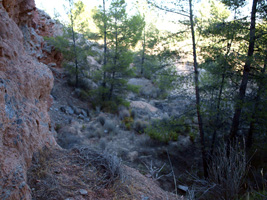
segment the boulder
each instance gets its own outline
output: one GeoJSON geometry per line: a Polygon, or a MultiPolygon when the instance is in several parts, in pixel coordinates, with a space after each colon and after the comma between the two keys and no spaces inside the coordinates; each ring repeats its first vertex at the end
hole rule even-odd
{"type": "Polygon", "coordinates": [[[133,108],[139,109],[144,110],[145,110],[150,113],[155,113],[159,110],[157,108],[151,105],[150,104],[143,101],[132,101],[130,105],[132,109],[133,108]]]}
{"type": "Polygon", "coordinates": [[[87,60],[91,67],[93,67],[92,71],[93,70],[97,70],[101,69],[101,64],[98,63],[93,56],[87,56],[87,60]]]}
{"type": "Polygon", "coordinates": [[[79,86],[86,90],[93,90],[97,88],[98,87],[96,83],[94,83],[91,79],[84,77],[80,79],[79,82],[79,86]]]}

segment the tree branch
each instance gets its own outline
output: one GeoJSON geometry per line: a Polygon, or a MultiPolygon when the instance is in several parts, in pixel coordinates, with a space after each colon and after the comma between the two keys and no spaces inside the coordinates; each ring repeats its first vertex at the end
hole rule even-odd
{"type": "Polygon", "coordinates": [[[181,15],[189,18],[190,16],[188,14],[180,13],[182,12],[177,12],[177,11],[162,7],[148,0],[147,1],[147,3],[150,4],[155,7],[161,10],[172,13],[181,15]]]}

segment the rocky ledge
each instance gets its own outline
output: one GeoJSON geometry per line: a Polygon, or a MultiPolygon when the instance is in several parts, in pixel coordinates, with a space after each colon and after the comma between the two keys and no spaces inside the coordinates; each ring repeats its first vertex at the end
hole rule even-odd
{"type": "MultiPolygon", "coordinates": [[[[52,100],[50,96],[50,92],[53,86],[53,75],[47,66],[39,62],[37,58],[30,54],[22,27],[34,28],[34,24],[33,17],[36,11],[34,0],[1,0],[0,3],[0,94],[0,199],[31,199],[30,190],[26,182],[26,172],[31,163],[33,153],[44,146],[51,146],[56,145],[53,135],[51,133],[51,128],[48,110],[52,100]]],[[[33,42],[32,46],[36,46],[33,42]]]]}

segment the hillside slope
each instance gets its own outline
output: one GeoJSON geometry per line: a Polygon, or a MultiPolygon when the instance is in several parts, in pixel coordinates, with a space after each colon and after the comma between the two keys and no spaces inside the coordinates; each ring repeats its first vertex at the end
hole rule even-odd
{"type": "MultiPolygon", "coordinates": [[[[0,199],[4,200],[31,199],[43,199],[35,196],[39,189],[45,189],[38,186],[42,180],[46,180],[47,176],[52,176],[55,180],[58,178],[64,178],[61,173],[69,167],[72,170],[78,167],[77,163],[72,163],[72,150],[64,150],[59,147],[55,141],[53,128],[48,111],[53,103],[50,93],[53,87],[54,76],[51,70],[51,66],[59,66],[62,60],[62,55],[44,42],[43,36],[54,36],[61,33],[55,22],[45,15],[42,11],[38,11],[35,7],[34,0],[0,0],[0,48],[0,199]],[[38,176],[30,171],[42,163],[47,172],[41,181],[38,176]],[[50,157],[46,157],[42,160],[32,155],[40,155],[44,149],[52,154],[50,157]]],[[[120,187],[125,193],[120,194],[116,193],[110,188],[107,194],[105,189],[98,191],[92,191],[89,195],[78,197],[73,193],[73,199],[124,199],[121,195],[125,195],[129,199],[176,199],[175,195],[164,191],[152,180],[142,175],[137,171],[127,167],[123,167],[129,182],[120,187]]],[[[64,197],[80,185],[76,182],[72,182],[72,188],[66,191],[64,187],[57,188],[56,193],[63,194],[64,197]]],[[[70,179],[82,181],[86,174],[80,174],[78,170],[68,174],[70,179]]],[[[49,187],[53,189],[53,182],[49,187]]],[[[52,194],[51,198],[56,198],[52,194]]]]}

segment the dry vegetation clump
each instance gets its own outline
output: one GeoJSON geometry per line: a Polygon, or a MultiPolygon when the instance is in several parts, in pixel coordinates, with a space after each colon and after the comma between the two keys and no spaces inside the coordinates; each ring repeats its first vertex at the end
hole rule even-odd
{"type": "Polygon", "coordinates": [[[110,120],[107,120],[104,126],[104,128],[107,132],[108,133],[112,133],[110,132],[116,133],[116,126],[114,122],[110,120]]]}
{"type": "Polygon", "coordinates": [[[98,119],[99,122],[103,127],[106,121],[105,117],[103,116],[99,116],[98,119]]]}
{"type": "Polygon", "coordinates": [[[67,132],[63,131],[59,133],[58,132],[57,141],[58,143],[62,148],[66,149],[70,149],[77,145],[78,146],[80,146],[81,145],[83,141],[81,137],[77,135],[70,132],[67,132]]]}
{"type": "Polygon", "coordinates": [[[219,147],[211,158],[211,161],[209,165],[209,176],[207,180],[200,179],[196,176],[192,176],[194,183],[192,187],[189,191],[189,199],[209,199],[228,200],[237,198],[243,184],[248,171],[248,164],[245,149],[241,148],[240,143],[229,145],[225,144],[219,147]]]}
{"type": "Polygon", "coordinates": [[[106,117],[102,116],[99,116],[95,122],[89,123],[83,132],[83,136],[82,134],[81,137],[85,136],[84,137],[85,140],[89,140],[95,138],[99,138],[99,139],[106,136],[114,136],[118,134],[119,132],[119,130],[117,126],[118,122],[117,123],[116,119],[110,119],[106,117]]]}
{"type": "Polygon", "coordinates": [[[131,130],[133,126],[134,118],[136,117],[136,113],[135,111],[131,112],[126,108],[122,106],[118,108],[119,113],[118,116],[122,123],[121,122],[120,126],[122,129],[131,130]]]}
{"type": "Polygon", "coordinates": [[[122,107],[119,111],[119,118],[120,120],[124,120],[125,118],[129,118],[130,117],[130,113],[129,112],[126,108],[122,109],[122,107]]]}
{"type": "Polygon", "coordinates": [[[136,120],[134,123],[134,130],[139,133],[140,133],[140,134],[145,132],[145,130],[148,126],[149,125],[148,122],[141,120],[136,120]]]}
{"type": "Polygon", "coordinates": [[[107,140],[105,138],[101,138],[99,141],[99,146],[102,151],[104,151],[106,149],[107,145],[107,140]]]}
{"type": "Polygon", "coordinates": [[[98,129],[96,129],[96,130],[85,133],[85,137],[90,140],[90,139],[95,138],[101,138],[104,134],[103,130],[100,128],[98,129]]]}
{"type": "Polygon", "coordinates": [[[35,154],[32,161],[32,165],[29,169],[27,173],[28,178],[27,183],[30,187],[33,200],[64,200],[68,199],[91,200],[122,200],[120,199],[131,200],[149,199],[158,200],[164,199],[175,200],[181,200],[185,198],[175,196],[175,195],[164,191],[151,179],[145,177],[138,172],[138,171],[122,165],[119,158],[106,152],[101,153],[89,147],[83,147],[79,148],[75,148],[71,150],[51,149],[46,148],[35,154]]]}
{"type": "Polygon", "coordinates": [[[134,119],[138,118],[137,117],[137,111],[133,109],[132,111],[131,109],[130,116],[134,119]]]}
{"type": "Polygon", "coordinates": [[[126,188],[126,184],[122,187],[125,179],[121,164],[121,160],[116,156],[106,153],[107,152],[102,153],[90,148],[85,147],[83,148],[77,148],[70,150],[63,150],[53,149],[55,150],[44,149],[38,153],[36,153],[32,161],[32,165],[27,174],[28,179],[28,183],[32,190],[32,195],[33,199],[44,200],[75,198],[76,199],[114,199],[114,196],[120,196],[120,194],[115,192],[119,184],[120,186],[120,192],[126,188]],[[88,194],[81,194],[79,190],[85,190],[88,194]]]}
{"type": "Polygon", "coordinates": [[[84,148],[75,149],[78,153],[77,161],[82,165],[86,166],[90,165],[91,167],[95,168],[98,174],[97,181],[97,182],[94,187],[98,190],[98,189],[102,189],[112,185],[117,181],[119,180],[123,182],[123,173],[121,167],[121,159],[114,155],[109,154],[106,152],[100,153],[92,149],[87,147],[82,147],[84,148]]]}

